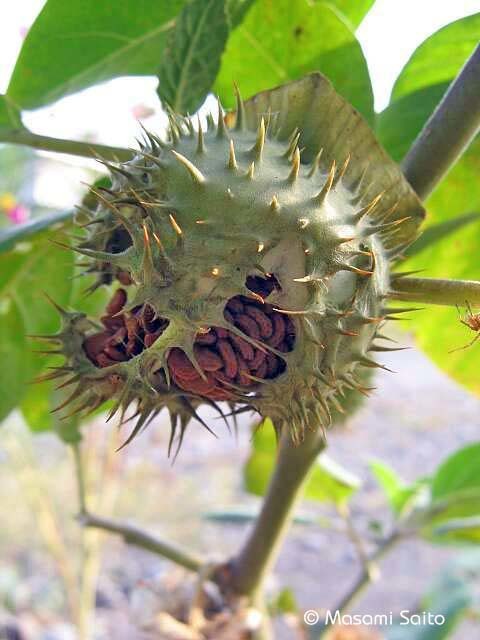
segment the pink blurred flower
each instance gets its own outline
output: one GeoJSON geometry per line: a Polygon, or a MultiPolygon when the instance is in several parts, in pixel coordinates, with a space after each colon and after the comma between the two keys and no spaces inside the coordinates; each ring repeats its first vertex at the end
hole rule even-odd
{"type": "Polygon", "coordinates": [[[29,209],[20,204],[18,204],[7,211],[5,211],[10,220],[14,224],[21,224],[25,222],[29,219],[30,215],[29,209]]]}
{"type": "Polygon", "coordinates": [[[155,114],[155,110],[154,109],[144,104],[139,103],[141,104],[137,104],[131,108],[131,112],[135,119],[139,120],[143,120],[155,114]]]}

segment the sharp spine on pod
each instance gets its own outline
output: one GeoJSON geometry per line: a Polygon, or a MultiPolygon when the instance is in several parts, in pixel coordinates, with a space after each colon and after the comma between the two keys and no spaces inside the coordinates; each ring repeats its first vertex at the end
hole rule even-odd
{"type": "Polygon", "coordinates": [[[389,257],[396,257],[415,237],[424,211],[396,165],[385,156],[365,123],[321,75],[315,74],[244,102],[235,86],[236,113],[225,115],[219,102],[217,119],[207,115],[207,129],[167,108],[169,127],[166,142],[144,128],[136,155],[126,163],[116,164],[99,159],[112,175],[112,187],[91,189],[96,205],[78,207],[83,239],[72,249],[88,258],[84,275],[97,278],[89,290],[118,282],[115,293],[98,320],[58,308],[63,328],[55,335],[35,338],[49,341],[66,359],[65,365],[39,376],[39,381],[58,380],[59,390],[70,390],[55,411],[87,413],[113,397],[115,403],[109,417],[119,414],[123,423],[134,422],[128,443],[166,407],[171,417],[169,452],[176,456],[191,419],[208,428],[196,411],[204,404],[214,407],[224,416],[218,402],[228,402],[233,415],[249,410],[272,418],[278,429],[291,429],[292,439],[300,442],[306,429],[327,429],[331,421],[331,408],[341,411],[345,392],[371,393],[358,375],[359,367],[385,368],[365,354],[392,350],[377,343],[389,338],[379,332],[385,320],[396,319],[402,310],[384,304],[389,292],[389,257]],[[340,123],[332,119],[332,113],[342,113],[340,123]],[[366,157],[358,158],[359,149],[367,148],[366,157]],[[125,414],[132,403],[136,406],[131,415],[125,414]]]}

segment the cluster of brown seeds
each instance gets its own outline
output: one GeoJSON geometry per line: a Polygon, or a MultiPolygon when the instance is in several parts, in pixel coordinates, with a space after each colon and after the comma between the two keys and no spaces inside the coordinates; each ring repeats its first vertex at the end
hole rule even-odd
{"type": "Polygon", "coordinates": [[[83,344],[84,350],[90,360],[97,366],[101,368],[110,366],[130,359],[152,345],[169,324],[167,320],[155,317],[155,312],[148,304],[137,306],[130,311],[122,313],[127,300],[127,292],[123,289],[118,289],[113,296],[106,308],[106,313],[101,319],[104,330],[87,337],[83,344]]]}
{"type": "MultiPolygon", "coordinates": [[[[247,285],[255,297],[239,295],[230,299],[225,307],[224,316],[227,321],[256,343],[250,342],[233,331],[220,327],[212,327],[196,336],[194,351],[197,368],[182,349],[172,348],[167,359],[170,374],[176,385],[185,391],[214,400],[228,400],[234,398],[236,390],[247,391],[263,380],[275,378],[285,370],[286,363],[279,354],[293,351],[295,339],[295,328],[289,317],[264,301],[278,284],[275,278],[248,277],[247,285]]],[[[127,301],[127,292],[123,289],[118,289],[107,306],[106,313],[101,319],[104,329],[86,338],[83,345],[86,354],[95,365],[102,368],[130,359],[152,345],[169,324],[167,320],[156,317],[153,308],[147,304],[122,312],[127,301]]]]}

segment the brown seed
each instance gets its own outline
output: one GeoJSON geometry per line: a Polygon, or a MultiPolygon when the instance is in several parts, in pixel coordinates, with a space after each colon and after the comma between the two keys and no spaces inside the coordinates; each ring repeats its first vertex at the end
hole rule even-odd
{"type": "Polygon", "coordinates": [[[104,353],[103,352],[97,355],[97,362],[100,367],[102,368],[111,366],[115,364],[117,364],[116,361],[110,358],[104,353]]]}
{"type": "Polygon", "coordinates": [[[255,357],[248,363],[250,368],[253,370],[257,369],[266,361],[266,357],[267,357],[266,353],[260,350],[261,349],[256,349],[258,350],[255,350],[255,357]]]}
{"type": "Polygon", "coordinates": [[[113,360],[118,361],[126,361],[128,358],[126,354],[124,352],[117,348],[111,345],[107,345],[104,350],[105,354],[110,358],[113,360]]]}
{"type": "Polygon", "coordinates": [[[172,348],[170,352],[167,360],[169,368],[173,375],[179,376],[186,380],[192,380],[200,376],[199,375],[186,355],[180,348],[172,348]]]}
{"type": "Polygon", "coordinates": [[[267,374],[268,368],[266,360],[264,360],[261,364],[253,373],[254,376],[258,378],[265,378],[267,374]]]}
{"type": "Polygon", "coordinates": [[[260,329],[260,333],[263,338],[268,338],[272,336],[273,332],[273,326],[272,322],[268,316],[259,308],[251,305],[245,306],[245,313],[248,315],[256,322],[260,329]]]}
{"type": "Polygon", "coordinates": [[[271,315],[271,317],[273,322],[274,332],[272,336],[267,340],[266,339],[267,344],[275,348],[282,342],[285,336],[285,324],[283,316],[278,312],[271,315]]]}
{"type": "Polygon", "coordinates": [[[123,308],[127,300],[127,294],[125,290],[120,288],[116,290],[110,301],[106,307],[106,313],[111,316],[115,315],[120,312],[123,308]]]}
{"type": "Polygon", "coordinates": [[[207,347],[200,347],[194,346],[194,353],[198,363],[203,370],[209,372],[217,371],[222,368],[224,364],[222,359],[213,351],[207,347]]]}
{"type": "Polygon", "coordinates": [[[217,341],[217,348],[221,356],[224,363],[224,369],[225,375],[229,378],[233,380],[237,374],[238,369],[237,364],[237,358],[234,352],[230,343],[226,340],[222,339],[217,341]]]}
{"type": "Polygon", "coordinates": [[[229,338],[234,347],[242,356],[245,360],[249,361],[254,358],[255,352],[253,346],[241,337],[229,332],[229,338]]]}
{"type": "Polygon", "coordinates": [[[116,273],[116,277],[121,284],[125,286],[128,286],[134,283],[129,273],[125,271],[119,271],[116,273]]]}
{"type": "Polygon", "coordinates": [[[101,332],[90,336],[85,339],[83,343],[83,347],[88,357],[93,361],[97,355],[103,351],[104,347],[108,342],[110,338],[110,334],[107,332],[101,332]]]}
{"type": "Polygon", "coordinates": [[[256,340],[260,340],[260,329],[257,323],[250,317],[244,314],[241,314],[235,317],[235,324],[246,334],[250,337],[256,340]]]}

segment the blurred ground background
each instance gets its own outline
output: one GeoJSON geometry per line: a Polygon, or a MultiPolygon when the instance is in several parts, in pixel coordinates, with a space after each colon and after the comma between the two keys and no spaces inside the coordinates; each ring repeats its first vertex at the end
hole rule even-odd
{"type": "MultiPolygon", "coordinates": [[[[166,584],[173,600],[176,583],[187,579],[158,557],[125,545],[116,538],[92,532],[83,535],[74,519],[77,506],[71,460],[64,446],[52,435],[30,436],[14,416],[3,429],[0,457],[0,501],[3,515],[0,533],[0,609],[4,619],[16,620],[31,640],[73,640],[77,638],[71,619],[77,607],[73,576],[82,558],[87,558],[88,583],[83,598],[94,598],[97,608],[92,639],[142,639],[142,629],[165,599],[166,584]]],[[[250,429],[245,418],[236,440],[219,420],[216,426],[217,440],[193,423],[174,467],[165,455],[168,432],[161,418],[121,453],[113,452],[123,436],[99,418],[85,432],[85,448],[88,458],[90,498],[102,514],[134,520],[151,531],[215,558],[235,551],[249,524],[212,522],[206,519],[211,512],[229,508],[256,508],[258,501],[242,491],[241,466],[249,451],[250,429]]],[[[398,373],[381,372],[376,379],[377,391],[352,420],[329,434],[329,455],[361,477],[364,486],[353,500],[352,510],[357,528],[367,534],[370,520],[377,520],[388,530],[390,515],[367,466],[374,457],[388,462],[408,481],[433,470],[446,455],[477,437],[480,402],[452,383],[414,348],[384,360],[398,373]]],[[[320,525],[296,525],[290,535],[269,588],[273,598],[283,587],[292,587],[301,609],[333,608],[360,571],[354,550],[344,535],[320,525]]],[[[361,613],[380,613],[414,608],[446,560],[461,552],[414,541],[403,544],[384,561],[381,582],[372,586],[355,609],[361,613]]],[[[302,510],[320,520],[337,518],[330,508],[306,503],[302,510]]],[[[479,637],[480,628],[468,621],[454,635],[458,639],[479,637]]]]}

